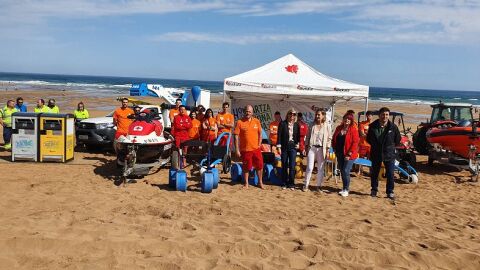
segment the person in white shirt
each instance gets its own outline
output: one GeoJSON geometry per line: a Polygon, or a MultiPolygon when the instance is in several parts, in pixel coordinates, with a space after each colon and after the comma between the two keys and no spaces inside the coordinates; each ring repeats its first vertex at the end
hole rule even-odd
{"type": "Polygon", "coordinates": [[[320,190],[321,185],[323,181],[324,173],[323,171],[325,160],[326,155],[331,143],[331,130],[330,126],[326,120],[326,113],[323,109],[318,109],[315,113],[315,118],[314,122],[310,125],[307,134],[305,144],[306,144],[307,162],[307,166],[304,185],[303,190],[304,192],[309,190],[309,184],[314,166],[315,160],[317,161],[317,167],[318,171],[317,176],[317,190],[321,191],[320,190]]]}

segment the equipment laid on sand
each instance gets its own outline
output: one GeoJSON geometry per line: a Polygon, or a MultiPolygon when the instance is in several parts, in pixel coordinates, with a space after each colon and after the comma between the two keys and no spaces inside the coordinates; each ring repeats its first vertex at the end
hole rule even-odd
{"type": "Polygon", "coordinates": [[[170,161],[174,139],[168,132],[164,131],[162,124],[156,119],[156,115],[149,112],[144,111],[135,116],[130,116],[135,118],[135,121],[129,126],[128,135],[122,135],[116,140],[117,160],[117,164],[122,167],[122,175],[127,182],[126,178],[132,175],[141,176],[147,175],[152,168],[158,166],[162,166],[170,161]]]}
{"type": "Polygon", "coordinates": [[[39,161],[42,162],[48,161],[65,162],[74,158],[74,148],[75,144],[74,141],[75,135],[74,116],[71,114],[56,114],[42,113],[39,117],[39,161]]]}
{"type": "Polygon", "coordinates": [[[39,145],[38,141],[39,137],[39,114],[35,113],[16,112],[12,114],[12,137],[11,141],[12,145],[12,161],[17,161],[21,160],[30,161],[38,161],[39,149],[39,145]]]}

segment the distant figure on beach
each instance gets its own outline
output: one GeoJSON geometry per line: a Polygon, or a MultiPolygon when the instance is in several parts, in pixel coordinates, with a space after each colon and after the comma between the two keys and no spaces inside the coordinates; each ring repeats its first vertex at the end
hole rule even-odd
{"type": "Polygon", "coordinates": [[[378,175],[383,161],[385,167],[387,181],[386,188],[387,197],[392,200],[395,198],[394,191],[394,174],[396,155],[395,147],[400,144],[401,136],[398,127],[391,121],[389,119],[390,110],[386,107],[382,107],[379,111],[379,119],[376,120],[369,125],[369,130],[367,136],[367,141],[371,146],[370,158],[372,162],[371,173],[371,196],[376,198],[378,190],[378,175]]]}
{"type": "Polygon", "coordinates": [[[190,117],[192,124],[191,128],[188,129],[189,137],[191,140],[196,140],[200,139],[201,122],[197,119],[196,120],[197,112],[194,110],[190,112],[190,117]]]}
{"type": "Polygon", "coordinates": [[[179,108],[182,103],[182,100],[180,99],[176,99],[175,104],[175,108],[171,108],[169,112],[169,117],[170,123],[173,123],[174,119],[174,117],[180,113],[180,112],[179,108]]]}
{"type": "Polygon", "coordinates": [[[343,120],[341,124],[337,127],[333,135],[332,141],[332,145],[334,149],[337,159],[337,164],[341,174],[342,181],[343,187],[339,194],[344,197],[350,196],[349,195],[350,177],[350,173],[355,159],[358,158],[358,148],[359,138],[358,129],[354,125],[354,118],[353,114],[348,114],[348,113],[343,116],[343,120]]]}
{"type": "Polygon", "coordinates": [[[359,123],[359,134],[360,138],[359,147],[359,156],[369,158],[370,156],[370,145],[366,140],[370,124],[373,116],[372,111],[367,111],[365,115],[366,115],[366,120],[359,123]]]}
{"type": "Polygon", "coordinates": [[[49,99],[48,103],[49,113],[53,113],[56,114],[60,113],[59,107],[56,104],[56,103],[55,99],[49,99]]]}
{"type": "Polygon", "coordinates": [[[27,112],[27,108],[24,104],[24,101],[22,97],[17,97],[15,107],[20,112],[27,112]]]}
{"type": "Polygon", "coordinates": [[[89,117],[89,113],[87,109],[85,107],[83,102],[79,102],[77,105],[77,109],[73,112],[75,120],[75,121],[79,121],[90,118],[89,117]]]}
{"type": "Polygon", "coordinates": [[[45,107],[45,103],[44,99],[38,99],[37,102],[37,104],[35,108],[34,109],[34,113],[48,113],[49,111],[49,109],[46,105],[45,107]]]}
{"type": "Polygon", "coordinates": [[[315,113],[315,119],[313,123],[309,126],[306,138],[307,166],[303,191],[308,191],[310,179],[311,178],[315,162],[317,160],[317,190],[321,191],[320,190],[321,185],[323,181],[324,176],[323,171],[326,156],[331,143],[331,130],[330,126],[326,121],[326,112],[321,109],[317,109],[315,113]]]}
{"type": "Polygon", "coordinates": [[[261,151],[262,133],[262,129],[260,121],[257,118],[253,117],[253,108],[250,104],[245,107],[245,113],[244,117],[238,120],[234,131],[235,137],[236,155],[242,159],[242,171],[244,183],[244,187],[248,189],[249,183],[248,181],[250,172],[254,167],[255,169],[259,180],[258,184],[261,189],[263,189],[263,159],[261,151]]]}
{"type": "MultiPolygon", "coordinates": [[[[227,101],[222,104],[222,111],[221,111],[217,114],[216,119],[218,127],[218,133],[219,135],[224,132],[226,132],[231,133],[234,126],[234,118],[233,114],[230,113],[230,105],[227,101]]],[[[227,144],[227,140],[228,136],[226,135],[221,138],[220,143],[221,146],[225,146],[227,144]]],[[[233,141],[230,142],[233,143],[233,141]]]]}
{"type": "Polygon", "coordinates": [[[300,128],[298,122],[295,121],[296,115],[296,111],[292,108],[287,112],[286,119],[280,123],[278,130],[277,148],[280,153],[282,166],[282,173],[283,189],[289,188],[293,191],[295,187],[295,183],[294,183],[296,171],[295,169],[296,155],[299,148],[300,132],[300,128]]]}
{"type": "Polygon", "coordinates": [[[2,109],[0,111],[0,123],[3,127],[3,131],[4,149],[6,150],[10,150],[11,148],[12,125],[12,114],[19,111],[15,108],[15,102],[12,100],[8,100],[6,106],[2,109]]]}
{"type": "Polygon", "coordinates": [[[218,135],[218,129],[217,122],[214,116],[213,115],[213,110],[209,108],[209,109],[206,110],[204,118],[202,122],[202,140],[207,142],[211,142],[213,143],[216,139],[218,135]]]}

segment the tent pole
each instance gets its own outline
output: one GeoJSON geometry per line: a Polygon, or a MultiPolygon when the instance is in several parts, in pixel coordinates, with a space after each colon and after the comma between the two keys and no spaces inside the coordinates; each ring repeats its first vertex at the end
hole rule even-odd
{"type": "Polygon", "coordinates": [[[368,97],[366,97],[365,101],[364,120],[365,122],[367,120],[367,116],[366,113],[368,109],[368,97]]]}
{"type": "Polygon", "coordinates": [[[223,102],[225,102],[226,98],[225,89],[223,92],[223,102]]]}

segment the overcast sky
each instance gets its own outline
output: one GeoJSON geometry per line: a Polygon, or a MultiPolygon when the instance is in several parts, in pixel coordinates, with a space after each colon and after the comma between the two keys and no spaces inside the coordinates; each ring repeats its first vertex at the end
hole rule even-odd
{"type": "Polygon", "coordinates": [[[0,0],[0,71],[67,74],[130,76],[180,79],[219,80],[243,72],[292,53],[322,73],[342,79],[372,86],[441,89],[480,90],[480,0],[446,0],[392,1],[370,0],[304,1],[196,0],[124,0],[120,1],[108,0],[40,0],[34,1],[12,0],[0,0]]]}

